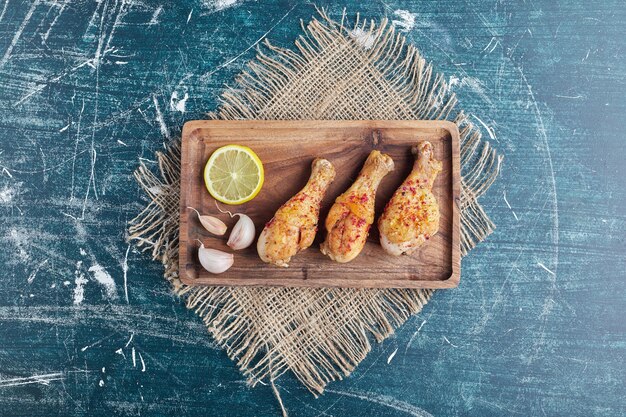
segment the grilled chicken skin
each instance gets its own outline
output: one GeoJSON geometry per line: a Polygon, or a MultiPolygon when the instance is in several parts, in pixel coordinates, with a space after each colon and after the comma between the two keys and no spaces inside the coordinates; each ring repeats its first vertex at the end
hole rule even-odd
{"type": "Polygon", "coordinates": [[[332,164],[326,159],[316,158],[312,163],[312,172],[306,185],[296,194],[279,208],[272,219],[266,224],[257,241],[257,251],[262,261],[282,267],[287,267],[292,257],[299,252],[309,247],[313,242],[316,234],[321,202],[329,186],[335,178],[335,170],[332,164]]]}
{"type": "Polygon", "coordinates": [[[330,210],[325,222],[327,234],[326,239],[321,246],[321,252],[337,262],[343,263],[351,261],[360,253],[364,246],[371,226],[374,221],[375,195],[381,180],[394,169],[394,163],[390,157],[375,150],[370,153],[358,177],[348,190],[338,197],[330,210]]]}
{"type": "Polygon", "coordinates": [[[434,147],[430,142],[424,141],[413,147],[412,152],[416,159],[412,171],[391,198],[378,222],[381,245],[386,252],[392,255],[410,254],[438,232],[440,215],[438,203],[431,190],[437,176],[442,169],[442,163],[434,158],[434,147]]]}

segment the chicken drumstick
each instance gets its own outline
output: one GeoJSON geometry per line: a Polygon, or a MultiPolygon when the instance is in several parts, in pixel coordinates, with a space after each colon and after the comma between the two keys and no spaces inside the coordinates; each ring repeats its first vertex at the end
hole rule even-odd
{"type": "Polygon", "coordinates": [[[348,190],[338,197],[330,210],[325,223],[327,234],[325,242],[321,246],[321,252],[337,262],[343,263],[351,261],[360,253],[364,246],[371,226],[374,220],[375,197],[377,189],[382,179],[395,168],[392,158],[375,150],[370,153],[358,177],[348,190]]]}
{"type": "Polygon", "coordinates": [[[437,233],[439,226],[440,213],[438,204],[436,199],[431,191],[436,177],[442,169],[442,163],[434,158],[434,149],[430,142],[425,141],[412,148],[412,153],[417,156],[412,171],[391,198],[378,222],[381,245],[386,252],[393,255],[409,254],[413,252],[427,240],[437,233]]]}
{"type": "Polygon", "coordinates": [[[335,178],[335,170],[333,166],[328,160],[317,158],[313,161],[311,175],[305,187],[279,208],[272,219],[266,224],[257,242],[257,251],[262,261],[286,268],[292,256],[308,247],[313,243],[316,233],[320,207],[321,202],[329,186],[335,178]]]}

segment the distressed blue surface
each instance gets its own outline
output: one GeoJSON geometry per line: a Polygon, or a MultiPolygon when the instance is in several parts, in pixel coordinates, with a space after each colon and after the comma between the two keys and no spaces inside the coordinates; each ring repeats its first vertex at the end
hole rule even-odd
{"type": "MultiPolygon", "coordinates": [[[[0,415],[49,416],[171,415],[188,416],[278,416],[279,408],[269,386],[249,389],[227,356],[213,345],[200,321],[170,293],[160,266],[124,243],[125,225],[147,202],[131,175],[140,158],[149,159],[180,131],[183,121],[200,118],[217,105],[216,97],[254,54],[254,47],[265,35],[279,45],[290,46],[299,32],[299,20],[316,14],[310,3],[212,0],[163,3],[148,1],[0,1],[0,233],[2,237],[0,295],[0,415]]],[[[572,2],[482,2],[348,2],[348,11],[376,18],[388,16],[450,80],[464,107],[492,130],[494,144],[506,157],[501,177],[482,201],[499,229],[463,261],[463,277],[459,289],[438,292],[420,314],[372,351],[348,380],[330,384],[327,393],[317,401],[287,375],[277,382],[290,416],[559,415],[618,416],[626,414],[626,290],[626,209],[625,72],[626,8],[622,1],[572,2]]],[[[336,18],[345,5],[325,3],[336,18]]]]}

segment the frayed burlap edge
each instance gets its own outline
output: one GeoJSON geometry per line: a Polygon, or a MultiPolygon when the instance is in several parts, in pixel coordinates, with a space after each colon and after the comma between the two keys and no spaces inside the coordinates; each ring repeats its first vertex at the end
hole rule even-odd
{"type": "MultiPolygon", "coordinates": [[[[229,87],[222,95],[220,108],[208,117],[228,120],[243,119],[449,119],[458,124],[461,135],[462,190],[461,207],[461,248],[464,255],[493,231],[494,225],[476,200],[491,186],[499,173],[501,159],[463,112],[455,111],[457,100],[454,94],[450,94],[442,74],[436,74],[416,49],[383,20],[378,28],[373,21],[360,21],[358,16],[351,30],[344,26],[345,14],[339,23],[332,20],[321,10],[321,20],[314,19],[303,29],[304,34],[295,42],[298,52],[276,47],[265,41],[266,47],[237,79],[235,88],[229,87]],[[337,62],[337,53],[349,57],[348,65],[359,59],[370,70],[367,75],[382,86],[377,106],[366,110],[356,106],[339,114],[333,113],[336,103],[328,99],[302,106],[292,102],[298,95],[297,87],[304,77],[312,77],[321,65],[337,62]]],[[[427,290],[196,287],[185,286],[178,278],[178,216],[180,177],[180,144],[178,140],[163,153],[157,153],[159,176],[142,163],[134,175],[151,202],[129,225],[130,239],[164,264],[166,277],[178,295],[185,297],[188,307],[199,315],[220,347],[224,348],[253,385],[268,377],[271,381],[289,369],[314,394],[322,393],[328,382],[347,376],[370,351],[369,334],[381,342],[428,301],[433,291],[427,290]]]]}

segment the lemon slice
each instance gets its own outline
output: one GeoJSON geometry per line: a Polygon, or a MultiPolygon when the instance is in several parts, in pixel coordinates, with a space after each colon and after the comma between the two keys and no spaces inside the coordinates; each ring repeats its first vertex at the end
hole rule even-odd
{"type": "Polygon", "coordinates": [[[215,150],[207,162],[204,171],[204,179],[207,190],[216,200],[229,205],[238,205],[252,200],[260,191],[264,182],[264,172],[263,165],[257,154],[248,147],[239,145],[226,145],[215,150]]]}

